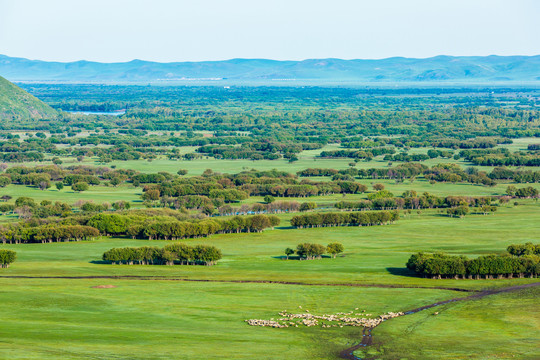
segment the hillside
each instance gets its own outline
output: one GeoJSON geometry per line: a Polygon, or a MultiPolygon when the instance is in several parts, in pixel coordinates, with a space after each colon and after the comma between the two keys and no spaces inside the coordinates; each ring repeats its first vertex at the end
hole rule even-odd
{"type": "Polygon", "coordinates": [[[17,119],[27,120],[49,118],[56,116],[57,112],[52,108],[44,103],[40,100],[8,81],[2,77],[0,77],[0,120],[17,119]]]}
{"type": "Polygon", "coordinates": [[[300,61],[282,61],[262,59],[236,59],[219,61],[159,63],[139,60],[121,63],[105,63],[82,61],[66,63],[31,60],[0,55],[0,73],[12,81],[101,82],[153,82],[199,80],[206,81],[226,80],[239,82],[252,81],[300,80],[326,82],[333,81],[367,83],[404,82],[457,82],[470,83],[493,82],[540,82],[540,56],[507,56],[463,57],[443,56],[421,59],[398,57],[376,60],[311,59],[300,61]]]}

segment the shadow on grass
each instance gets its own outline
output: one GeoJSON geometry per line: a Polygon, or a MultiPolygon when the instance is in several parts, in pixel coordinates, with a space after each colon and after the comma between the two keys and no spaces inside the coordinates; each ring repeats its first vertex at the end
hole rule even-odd
{"type": "Polygon", "coordinates": [[[390,274],[398,276],[411,277],[418,277],[418,275],[414,272],[404,267],[404,268],[391,267],[387,267],[386,269],[390,274]]]}
{"type": "Polygon", "coordinates": [[[94,264],[110,264],[110,261],[98,260],[91,260],[93,261],[89,261],[89,263],[94,264]]]}
{"type": "MultiPolygon", "coordinates": [[[[285,255],[281,255],[283,256],[275,256],[271,257],[274,259],[283,260],[299,260],[305,261],[308,259],[302,258],[298,257],[300,256],[293,255],[289,256],[288,259],[287,258],[285,255]]],[[[311,261],[319,260],[324,259],[331,259],[332,257],[327,255],[323,255],[322,254],[321,259],[312,259],[308,261],[311,261]]]]}

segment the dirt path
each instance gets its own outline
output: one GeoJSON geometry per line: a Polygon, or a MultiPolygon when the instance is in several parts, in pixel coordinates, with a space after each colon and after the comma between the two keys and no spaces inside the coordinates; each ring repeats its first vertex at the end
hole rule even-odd
{"type": "Polygon", "coordinates": [[[402,289],[409,288],[414,289],[441,290],[445,290],[471,293],[479,290],[462,288],[434,286],[436,287],[426,287],[411,285],[387,284],[381,284],[373,283],[369,284],[345,283],[310,283],[286,281],[262,280],[238,280],[232,279],[228,280],[208,279],[175,278],[165,277],[153,277],[132,275],[112,276],[39,276],[7,275],[5,276],[0,276],[0,279],[4,278],[23,279],[66,279],[70,280],[85,279],[99,279],[122,280],[165,281],[201,282],[218,283],[243,283],[266,284],[294,285],[303,286],[328,286],[349,287],[382,288],[391,288],[402,289]]]}
{"type": "MultiPolygon", "coordinates": [[[[481,291],[469,296],[451,299],[434,303],[410,310],[403,312],[407,315],[413,314],[434,307],[454,302],[478,299],[491,295],[503,293],[520,290],[533,287],[540,286],[540,282],[513,286],[496,289],[481,291]]],[[[372,345],[373,339],[371,333],[373,328],[364,328],[362,334],[362,338],[361,342],[340,352],[340,357],[344,359],[355,360],[362,360],[362,359],[354,355],[354,351],[360,348],[372,345]]]]}

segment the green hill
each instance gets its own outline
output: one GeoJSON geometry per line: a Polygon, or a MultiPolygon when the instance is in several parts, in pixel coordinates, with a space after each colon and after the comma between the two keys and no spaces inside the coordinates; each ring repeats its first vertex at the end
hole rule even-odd
{"type": "Polygon", "coordinates": [[[2,77],[0,77],[0,121],[21,119],[22,120],[45,119],[55,117],[58,113],[48,105],[2,77]]]}

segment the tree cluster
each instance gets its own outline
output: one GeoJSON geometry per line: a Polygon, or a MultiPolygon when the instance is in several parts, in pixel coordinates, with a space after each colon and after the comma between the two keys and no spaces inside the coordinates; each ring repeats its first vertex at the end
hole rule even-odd
{"type": "Polygon", "coordinates": [[[100,236],[100,232],[95,228],[90,226],[78,225],[50,225],[50,224],[34,226],[25,226],[25,224],[8,224],[0,227],[0,238],[3,243],[47,243],[56,242],[75,241],[92,240],[100,236]]]}
{"type": "MultiPolygon", "coordinates": [[[[503,255],[486,255],[473,259],[469,259],[464,256],[456,256],[439,253],[419,253],[411,255],[406,265],[408,269],[417,273],[425,277],[438,278],[479,278],[483,276],[487,279],[495,276],[499,278],[507,277],[511,278],[514,276],[522,277],[526,276],[535,277],[540,273],[540,257],[537,251],[540,247],[536,244],[536,250],[523,252],[519,251],[515,252],[510,252],[503,255]]],[[[508,248],[512,251],[531,246],[517,245],[512,245],[508,248]]],[[[534,245],[530,244],[534,250],[534,245]]]]}
{"type": "Polygon", "coordinates": [[[294,215],[291,220],[291,225],[297,228],[311,228],[318,227],[341,226],[362,226],[385,225],[393,222],[399,220],[399,215],[397,211],[378,211],[374,212],[339,212],[317,213],[312,213],[301,215],[294,215]]]}
{"type": "Polygon", "coordinates": [[[344,251],[344,247],[341,243],[335,242],[327,245],[326,247],[320,244],[312,243],[302,243],[297,245],[296,250],[289,248],[285,249],[286,258],[289,259],[289,255],[290,256],[295,253],[297,254],[299,259],[301,260],[305,259],[306,260],[321,259],[323,254],[328,253],[334,258],[339,254],[344,251]]]}
{"type": "Polygon", "coordinates": [[[273,215],[235,216],[229,219],[210,219],[181,221],[175,218],[168,216],[153,216],[151,217],[127,213],[128,214],[98,214],[92,217],[88,221],[88,225],[96,228],[103,234],[129,236],[135,238],[146,238],[150,240],[156,240],[160,239],[169,240],[203,237],[221,233],[260,232],[267,228],[273,227],[279,225],[280,219],[273,215]]]}
{"type": "Polygon", "coordinates": [[[222,257],[222,251],[213,246],[205,245],[190,246],[183,243],[174,243],[161,248],[153,246],[136,247],[114,248],[107,251],[103,254],[102,259],[113,264],[124,264],[131,265],[135,264],[146,265],[204,265],[208,266],[216,264],[222,257]]]}

